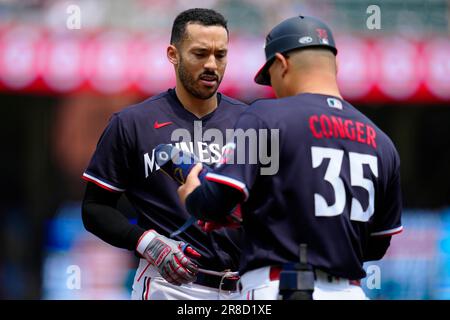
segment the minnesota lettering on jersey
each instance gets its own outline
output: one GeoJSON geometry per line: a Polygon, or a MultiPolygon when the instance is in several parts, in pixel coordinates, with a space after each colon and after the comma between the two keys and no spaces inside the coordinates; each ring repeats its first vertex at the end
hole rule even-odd
{"type": "MultiPolygon", "coordinates": [[[[199,159],[203,163],[210,164],[219,163],[221,156],[223,147],[216,143],[207,144],[206,142],[196,141],[198,142],[184,142],[172,143],[170,144],[181,150],[189,152],[195,154],[199,159]]],[[[154,171],[158,171],[160,168],[155,160],[155,149],[152,149],[151,154],[146,152],[143,156],[144,160],[145,176],[146,179],[154,171]]]]}
{"type": "MultiPolygon", "coordinates": [[[[177,128],[171,133],[170,144],[183,151],[195,154],[202,163],[209,164],[232,163],[245,164],[243,163],[255,164],[259,162],[262,166],[260,169],[261,175],[272,175],[277,173],[279,168],[279,129],[263,129],[247,128],[246,130],[240,129],[228,129],[221,131],[214,128],[210,128],[203,131],[202,121],[194,121],[194,126],[193,135],[187,130],[183,128],[177,128]],[[231,141],[235,141],[233,148],[238,151],[236,159],[227,153],[227,147],[231,147],[231,141]],[[204,141],[214,141],[214,143],[208,143],[204,141]],[[268,143],[272,152],[269,153],[268,143]],[[224,145],[228,140],[228,144],[224,145]]],[[[151,173],[160,169],[155,160],[155,149],[153,148],[151,152],[147,152],[143,154],[144,172],[145,178],[148,178],[151,173]]]]}

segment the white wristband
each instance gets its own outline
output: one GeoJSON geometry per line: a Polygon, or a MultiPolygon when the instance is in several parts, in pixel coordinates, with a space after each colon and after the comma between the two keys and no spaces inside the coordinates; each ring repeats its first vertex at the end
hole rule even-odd
{"type": "Polygon", "coordinates": [[[149,244],[157,235],[157,233],[153,230],[149,230],[144,233],[139,240],[137,246],[136,251],[142,255],[143,257],[144,255],[144,253],[149,244]]]}

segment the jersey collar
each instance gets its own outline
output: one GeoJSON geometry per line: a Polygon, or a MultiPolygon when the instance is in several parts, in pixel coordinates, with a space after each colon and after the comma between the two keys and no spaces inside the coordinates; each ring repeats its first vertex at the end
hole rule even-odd
{"type": "Polygon", "coordinates": [[[203,117],[199,118],[185,108],[184,107],[181,102],[178,98],[176,94],[176,92],[174,88],[170,88],[172,89],[168,89],[168,94],[171,99],[174,103],[170,105],[172,105],[175,113],[179,115],[182,118],[186,118],[187,120],[194,121],[200,121],[205,122],[212,118],[215,113],[220,106],[220,103],[222,99],[222,96],[220,92],[217,92],[217,108],[210,113],[206,115],[203,117]]]}

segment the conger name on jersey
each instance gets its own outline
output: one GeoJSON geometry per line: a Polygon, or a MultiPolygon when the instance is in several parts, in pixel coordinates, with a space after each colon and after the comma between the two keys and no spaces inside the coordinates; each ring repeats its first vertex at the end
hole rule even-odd
{"type": "Polygon", "coordinates": [[[368,145],[376,149],[377,146],[376,141],[376,132],[373,126],[359,121],[355,121],[335,116],[331,116],[322,114],[320,115],[313,115],[309,117],[309,124],[312,135],[318,139],[332,139],[330,138],[346,139],[368,145]]]}

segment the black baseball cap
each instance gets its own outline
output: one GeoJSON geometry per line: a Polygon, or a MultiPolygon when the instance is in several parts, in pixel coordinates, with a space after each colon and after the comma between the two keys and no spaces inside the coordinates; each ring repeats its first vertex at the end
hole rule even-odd
{"type": "Polygon", "coordinates": [[[265,50],[266,62],[257,73],[254,79],[255,82],[262,85],[271,85],[268,70],[273,62],[276,53],[286,53],[291,50],[309,47],[322,47],[330,49],[336,55],[337,51],[332,33],[329,27],[323,22],[317,18],[305,16],[299,16],[287,19],[274,27],[269,33],[266,38],[265,45],[265,50]]]}

